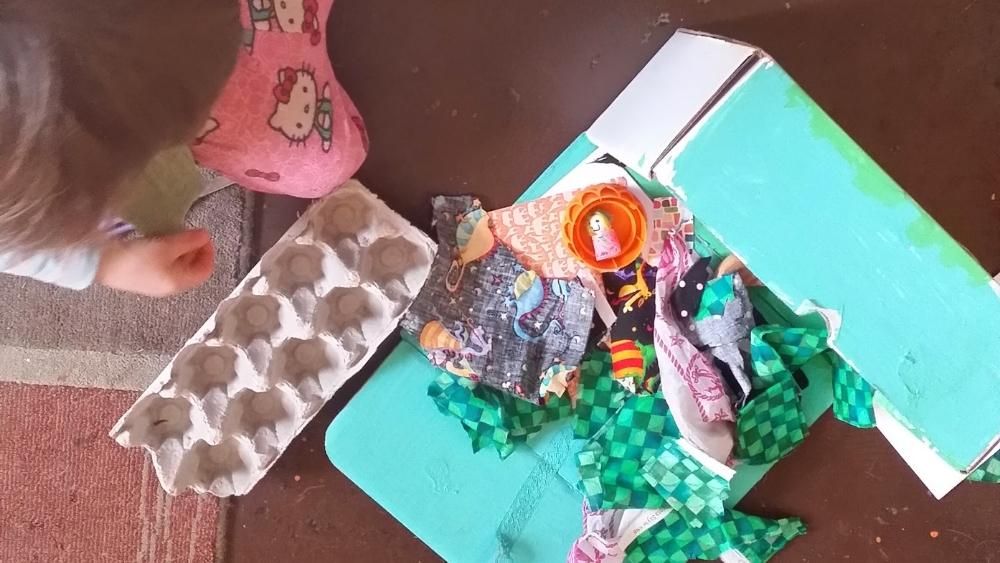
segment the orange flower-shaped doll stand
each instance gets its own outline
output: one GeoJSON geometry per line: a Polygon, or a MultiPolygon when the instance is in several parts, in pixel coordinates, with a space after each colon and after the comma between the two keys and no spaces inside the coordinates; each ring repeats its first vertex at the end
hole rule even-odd
{"type": "Polygon", "coordinates": [[[647,236],[647,220],[641,204],[625,187],[615,184],[598,184],[581,190],[567,206],[563,215],[562,238],[564,243],[575,257],[592,269],[599,272],[612,272],[631,265],[643,252],[647,236]],[[590,218],[596,212],[600,212],[607,218],[618,240],[621,250],[617,255],[603,260],[598,260],[592,236],[590,218]]]}

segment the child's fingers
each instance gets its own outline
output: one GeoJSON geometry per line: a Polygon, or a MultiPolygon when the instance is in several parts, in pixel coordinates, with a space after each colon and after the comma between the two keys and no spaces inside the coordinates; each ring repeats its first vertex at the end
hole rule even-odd
{"type": "Polygon", "coordinates": [[[169,296],[199,286],[211,276],[214,268],[214,246],[206,230],[196,230],[150,239],[139,239],[111,244],[104,248],[97,274],[97,281],[110,287],[157,297],[169,296]]]}
{"type": "Polygon", "coordinates": [[[197,250],[193,258],[191,268],[194,271],[208,275],[213,271],[215,254],[214,250],[214,246],[209,240],[208,244],[197,250]]]}
{"type": "Polygon", "coordinates": [[[212,274],[214,267],[214,247],[210,241],[208,243],[178,258],[175,264],[174,270],[180,284],[188,288],[197,286],[206,281],[212,274]]]}
{"type": "Polygon", "coordinates": [[[164,246],[169,266],[169,274],[176,291],[184,291],[198,286],[205,282],[211,275],[214,268],[214,248],[209,233],[203,229],[195,229],[167,236],[157,239],[159,243],[164,246]]]}
{"type": "Polygon", "coordinates": [[[174,260],[211,245],[211,237],[207,230],[203,229],[194,229],[160,237],[157,241],[165,250],[169,258],[174,260]]]}

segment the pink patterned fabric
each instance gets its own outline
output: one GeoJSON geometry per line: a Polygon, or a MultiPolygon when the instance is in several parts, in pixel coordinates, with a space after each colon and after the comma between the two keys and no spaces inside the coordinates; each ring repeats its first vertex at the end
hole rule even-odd
{"type": "Polygon", "coordinates": [[[322,197],[351,177],[361,165],[367,153],[367,138],[362,120],[355,106],[336,80],[326,49],[325,28],[334,0],[241,0],[241,19],[244,29],[244,45],[239,54],[236,67],[193,147],[194,156],[202,166],[217,170],[241,185],[254,190],[309,198],[322,197]]]}
{"type": "Polygon", "coordinates": [[[623,563],[627,549],[638,536],[662,520],[670,509],[617,509],[602,511],[591,511],[585,500],[582,507],[583,519],[583,533],[573,544],[567,556],[567,563],[623,563]]]}
{"type": "Polygon", "coordinates": [[[727,422],[736,420],[723,380],[716,370],[710,358],[689,342],[678,325],[670,304],[670,296],[683,276],[692,265],[693,260],[682,233],[669,234],[665,240],[656,282],[656,312],[654,326],[654,341],[661,373],[661,384],[666,400],[683,436],[718,461],[725,463],[729,458],[733,445],[733,427],[727,422]]]}
{"type": "Polygon", "coordinates": [[[608,522],[603,521],[597,512],[590,512],[584,501],[583,512],[583,534],[574,542],[567,556],[567,563],[613,563],[623,561],[625,548],[619,547],[608,522]]]}

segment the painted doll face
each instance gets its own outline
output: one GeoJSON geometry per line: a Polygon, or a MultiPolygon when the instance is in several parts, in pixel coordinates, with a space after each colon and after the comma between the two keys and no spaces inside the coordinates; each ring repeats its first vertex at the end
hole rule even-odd
{"type": "Polygon", "coordinates": [[[607,216],[602,211],[594,211],[589,218],[588,222],[591,233],[596,234],[606,232],[610,230],[610,222],[607,216]]]}

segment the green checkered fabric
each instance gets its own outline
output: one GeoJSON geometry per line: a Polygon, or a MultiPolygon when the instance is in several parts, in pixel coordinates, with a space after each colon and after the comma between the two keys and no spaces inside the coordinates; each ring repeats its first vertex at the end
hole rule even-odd
{"type": "Polygon", "coordinates": [[[785,518],[777,520],[772,520],[741,513],[734,510],[730,514],[725,524],[726,534],[730,539],[730,547],[739,551],[752,563],[767,561],[785,547],[794,538],[805,533],[806,528],[803,522],[797,518],[785,518]]]}
{"type": "Polygon", "coordinates": [[[714,316],[720,316],[724,314],[726,304],[735,298],[733,279],[732,275],[728,275],[710,281],[706,284],[698,310],[694,318],[696,321],[705,319],[714,316]]]}
{"type": "Polygon", "coordinates": [[[575,427],[575,438],[580,439],[589,439],[598,433],[623,405],[627,392],[611,375],[611,357],[608,351],[596,350],[584,358],[580,368],[579,391],[576,409],[577,419],[575,427]]]}
{"type": "Polygon", "coordinates": [[[770,387],[743,406],[739,411],[737,419],[737,443],[735,453],[736,457],[754,465],[770,463],[778,460],[785,456],[804,439],[808,431],[798,396],[799,390],[793,379],[786,379],[770,387]]]}
{"type": "Polygon", "coordinates": [[[580,487],[592,510],[605,510],[617,508],[660,508],[666,506],[666,501],[643,477],[640,470],[649,459],[655,456],[666,437],[679,437],[679,431],[669,411],[664,397],[659,392],[654,395],[632,395],[626,398],[623,405],[604,427],[576,456],[581,477],[580,487]]]}
{"type": "Polygon", "coordinates": [[[827,349],[827,331],[823,329],[791,328],[775,325],[763,325],[753,329],[750,336],[751,356],[752,363],[756,376],[753,380],[753,389],[764,389],[786,378],[791,379],[793,372],[799,369],[814,357],[827,349]]]}
{"type": "Polygon", "coordinates": [[[569,416],[572,412],[572,407],[568,396],[550,397],[545,406],[539,406],[486,386],[479,385],[469,379],[455,376],[443,371],[430,385],[427,392],[442,413],[458,418],[472,440],[473,451],[477,452],[486,447],[494,447],[502,458],[508,457],[518,444],[525,442],[531,435],[541,430],[544,424],[569,416]]]}
{"type": "Polygon", "coordinates": [[[670,511],[663,520],[642,534],[627,548],[625,561],[630,563],[651,562],[685,562],[691,560],[718,560],[726,551],[737,550],[751,563],[761,563],[767,561],[788,544],[791,540],[805,532],[805,525],[797,518],[773,520],[747,515],[733,510],[727,512],[720,518],[714,518],[699,528],[690,527],[676,511],[670,511]]]}
{"type": "Polygon", "coordinates": [[[827,349],[827,332],[823,329],[791,328],[774,325],[763,325],[753,329],[750,336],[751,362],[755,375],[752,382],[757,394],[740,409],[737,418],[737,440],[735,456],[752,464],[762,464],[776,461],[791,451],[808,433],[801,405],[798,386],[793,376],[793,372],[827,349]]]}
{"type": "Polygon", "coordinates": [[[1000,453],[999,453],[990,458],[977,469],[969,475],[968,480],[972,481],[997,484],[995,483],[1000,483],[1000,453]]]}
{"type": "Polygon", "coordinates": [[[644,477],[666,500],[668,505],[680,514],[690,526],[699,528],[705,525],[707,520],[721,517],[724,511],[723,502],[729,495],[729,482],[704,466],[682,448],[676,440],[667,438],[656,456],[649,459],[642,471],[644,477]]]}
{"type": "Polygon", "coordinates": [[[870,384],[865,380],[839,356],[834,354],[833,395],[833,413],[838,420],[859,428],[874,428],[876,424],[873,405],[874,390],[870,384]]]}

